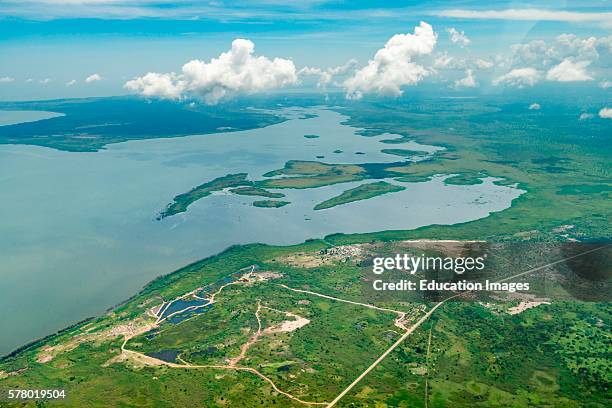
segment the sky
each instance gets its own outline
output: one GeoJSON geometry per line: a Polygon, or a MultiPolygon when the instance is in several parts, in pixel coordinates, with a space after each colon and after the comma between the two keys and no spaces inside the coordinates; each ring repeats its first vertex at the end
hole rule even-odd
{"type": "Polygon", "coordinates": [[[63,0],[0,0],[0,100],[21,100],[137,94],[147,97],[178,100],[191,99],[207,104],[216,104],[248,94],[289,91],[342,92],[349,99],[367,98],[371,95],[394,98],[419,87],[460,94],[544,89],[548,86],[579,87],[599,92],[606,91],[612,86],[612,9],[608,1],[589,0],[578,2],[548,1],[527,2],[507,1],[427,1],[257,0],[247,1],[63,0]]]}

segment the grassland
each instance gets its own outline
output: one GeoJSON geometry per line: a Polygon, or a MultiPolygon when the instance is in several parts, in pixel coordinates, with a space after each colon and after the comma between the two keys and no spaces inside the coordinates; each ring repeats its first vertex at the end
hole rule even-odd
{"type": "Polygon", "coordinates": [[[381,195],[405,190],[405,187],[392,184],[382,181],[363,184],[357,187],[344,191],[339,195],[330,199],[317,204],[314,208],[316,210],[321,210],[356,201],[369,199],[381,195]]]}

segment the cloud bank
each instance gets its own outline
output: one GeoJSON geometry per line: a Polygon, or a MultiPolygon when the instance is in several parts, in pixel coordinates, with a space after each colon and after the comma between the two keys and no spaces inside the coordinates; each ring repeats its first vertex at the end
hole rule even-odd
{"type": "Polygon", "coordinates": [[[254,42],[244,39],[237,39],[232,42],[231,49],[218,57],[206,62],[199,60],[192,60],[183,65],[181,74],[171,73],[148,73],[142,77],[138,77],[125,83],[124,88],[145,96],[172,99],[178,99],[186,95],[198,97],[208,104],[215,104],[224,99],[240,93],[248,94],[280,88],[297,82],[297,77],[295,65],[291,60],[279,58],[269,59],[267,57],[254,55],[254,42]]]}
{"type": "Polygon", "coordinates": [[[401,87],[407,85],[413,85],[421,81],[429,72],[425,67],[414,62],[414,58],[432,53],[437,41],[437,35],[429,24],[422,22],[414,28],[414,34],[397,34],[390,38],[383,48],[379,49],[366,66],[356,71],[352,77],[347,79],[344,83],[348,99],[360,99],[365,93],[373,93],[385,96],[399,96],[403,93],[401,87]]]}

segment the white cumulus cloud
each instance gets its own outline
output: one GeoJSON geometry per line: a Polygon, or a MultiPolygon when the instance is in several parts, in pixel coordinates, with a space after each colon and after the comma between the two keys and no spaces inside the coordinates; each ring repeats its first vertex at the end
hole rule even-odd
{"type": "Polygon", "coordinates": [[[535,69],[531,67],[526,67],[524,68],[520,68],[514,69],[507,73],[493,80],[493,85],[500,85],[500,84],[518,87],[518,88],[522,88],[526,86],[533,86],[540,78],[540,72],[535,69]]]}
{"type": "Polygon", "coordinates": [[[612,119],[612,108],[605,107],[600,110],[598,114],[600,118],[603,118],[612,119]]]}
{"type": "Polygon", "coordinates": [[[87,77],[85,80],[86,83],[90,83],[98,81],[100,81],[103,79],[99,74],[95,73],[87,77]]]}
{"type": "Polygon", "coordinates": [[[527,108],[530,110],[539,110],[541,109],[541,105],[537,103],[533,103],[527,108]]]}
{"type": "Polygon", "coordinates": [[[0,77],[0,83],[4,83],[13,82],[14,80],[14,78],[7,76],[3,77],[0,77]]]}
{"type": "Polygon", "coordinates": [[[451,42],[457,44],[462,47],[465,47],[472,41],[466,36],[464,31],[459,31],[453,27],[446,30],[449,34],[451,42]]]}
{"type": "Polygon", "coordinates": [[[465,72],[466,76],[463,78],[459,79],[454,82],[454,86],[457,88],[464,87],[476,87],[477,85],[472,69],[467,69],[465,72]]]}
{"type": "Polygon", "coordinates": [[[550,81],[567,82],[586,81],[594,79],[586,73],[586,68],[590,65],[590,61],[582,61],[574,62],[569,59],[565,59],[560,63],[553,67],[547,72],[546,79],[550,81]]]}
{"type": "Polygon", "coordinates": [[[344,82],[348,98],[359,99],[366,93],[374,93],[387,96],[400,96],[402,92],[401,87],[407,85],[414,85],[430,73],[425,67],[413,61],[415,57],[432,54],[437,41],[437,35],[429,24],[422,22],[414,29],[414,33],[397,34],[390,38],[383,48],[379,49],[366,66],[355,72],[353,76],[344,82]]]}
{"type": "Polygon", "coordinates": [[[493,67],[494,65],[494,63],[490,61],[483,59],[477,59],[476,62],[476,66],[481,69],[489,69],[493,67]]]}
{"type": "Polygon", "coordinates": [[[163,99],[179,99],[185,89],[186,84],[184,80],[178,79],[181,77],[173,73],[163,74],[150,72],[145,75],[126,82],[124,86],[128,90],[136,92],[146,97],[155,97],[163,99]]]}
{"type": "Polygon", "coordinates": [[[186,94],[193,95],[202,99],[209,104],[214,104],[237,93],[252,93],[279,88],[297,82],[297,76],[294,63],[288,59],[276,58],[272,60],[262,56],[254,56],[254,43],[245,39],[237,39],[232,42],[232,46],[230,50],[207,62],[199,60],[192,60],[183,65],[181,73],[150,73],[127,82],[123,87],[146,96],[173,99],[178,99],[186,94]]]}
{"type": "Polygon", "coordinates": [[[66,86],[69,86],[67,87],[75,85],[77,82],[77,81],[73,79],[73,80],[68,81],[66,84],[66,86]]]}
{"type": "Polygon", "coordinates": [[[40,80],[39,81],[40,84],[45,85],[51,82],[51,79],[49,78],[45,78],[40,80]]]}

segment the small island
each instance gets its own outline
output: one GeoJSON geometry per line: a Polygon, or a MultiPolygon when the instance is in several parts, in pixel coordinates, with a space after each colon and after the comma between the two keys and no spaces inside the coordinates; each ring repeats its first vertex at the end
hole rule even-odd
{"type": "Polygon", "coordinates": [[[316,205],[313,210],[318,210],[331,208],[340,205],[371,198],[381,195],[405,190],[405,187],[391,184],[383,181],[373,183],[365,184],[345,191],[339,195],[316,205]]]}
{"type": "Polygon", "coordinates": [[[172,203],[167,206],[165,210],[161,212],[157,218],[158,220],[181,213],[186,211],[189,205],[198,200],[209,195],[215,191],[220,191],[226,188],[250,185],[252,183],[247,180],[247,173],[236,173],[217,178],[209,182],[204,183],[194,188],[188,192],[178,195],[174,198],[172,203]]]}
{"type": "Polygon", "coordinates": [[[315,139],[320,137],[320,136],[312,134],[311,134],[304,135],[304,138],[311,139],[315,139]]]}
{"type": "Polygon", "coordinates": [[[269,200],[261,200],[259,201],[255,201],[251,204],[255,207],[264,208],[279,208],[289,204],[291,203],[287,201],[269,200]]]}
{"type": "Polygon", "coordinates": [[[237,195],[252,196],[257,196],[271,198],[281,198],[286,196],[282,193],[277,193],[271,192],[265,189],[251,186],[246,186],[244,187],[240,187],[232,189],[229,191],[237,195]]]}
{"type": "Polygon", "coordinates": [[[401,149],[397,148],[399,149],[382,149],[381,152],[387,154],[399,156],[403,157],[407,157],[423,155],[427,154],[427,152],[421,151],[417,151],[405,149],[401,149]]]}

